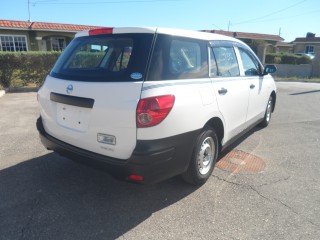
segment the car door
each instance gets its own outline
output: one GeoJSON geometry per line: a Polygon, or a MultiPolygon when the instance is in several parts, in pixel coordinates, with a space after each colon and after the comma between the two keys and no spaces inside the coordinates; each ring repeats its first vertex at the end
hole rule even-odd
{"type": "Polygon", "coordinates": [[[242,72],[241,75],[243,75],[249,85],[249,101],[247,115],[246,120],[247,124],[246,125],[247,127],[253,124],[264,116],[264,113],[266,108],[268,97],[267,82],[261,73],[262,69],[261,65],[254,55],[251,51],[245,48],[239,47],[239,55],[241,59],[239,62],[241,62],[242,72]]]}
{"type": "Polygon", "coordinates": [[[216,41],[211,43],[210,56],[210,75],[217,100],[218,106],[220,111],[223,116],[225,125],[225,133],[223,141],[223,144],[235,136],[243,130],[245,125],[249,98],[249,90],[247,81],[242,77],[240,75],[240,70],[235,50],[231,42],[223,41],[216,41]]]}

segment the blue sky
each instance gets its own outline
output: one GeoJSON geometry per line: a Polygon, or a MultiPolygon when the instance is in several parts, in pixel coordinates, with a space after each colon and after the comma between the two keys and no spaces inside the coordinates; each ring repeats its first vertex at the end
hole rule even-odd
{"type": "MultiPolygon", "coordinates": [[[[128,26],[155,26],[179,28],[195,30],[212,29],[218,29],[236,31],[272,34],[280,34],[287,41],[292,41],[297,37],[304,37],[307,32],[312,32],[320,36],[320,1],[318,0],[243,0],[221,0],[219,1],[211,0],[103,0],[31,0],[29,5],[31,21],[79,24],[103,26],[121,27],[128,26]]],[[[28,20],[29,16],[28,11],[28,0],[0,0],[1,4],[0,13],[0,19],[15,20],[28,20]]]]}

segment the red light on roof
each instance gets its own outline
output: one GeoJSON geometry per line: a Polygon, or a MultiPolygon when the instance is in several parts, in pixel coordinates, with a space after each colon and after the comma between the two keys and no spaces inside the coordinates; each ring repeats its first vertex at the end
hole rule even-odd
{"type": "Polygon", "coordinates": [[[90,36],[95,35],[110,34],[114,33],[113,32],[113,28],[97,28],[99,29],[95,29],[89,30],[89,34],[90,36]]]}
{"type": "Polygon", "coordinates": [[[128,176],[129,180],[135,181],[139,181],[139,182],[143,181],[143,176],[139,175],[135,175],[133,174],[128,176]]]}

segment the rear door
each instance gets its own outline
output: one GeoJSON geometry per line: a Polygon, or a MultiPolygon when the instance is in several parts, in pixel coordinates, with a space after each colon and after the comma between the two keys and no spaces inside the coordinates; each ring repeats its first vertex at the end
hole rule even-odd
{"type": "Polygon", "coordinates": [[[243,130],[245,125],[249,96],[249,91],[248,82],[244,78],[240,76],[240,71],[235,50],[231,42],[221,41],[215,41],[211,43],[210,56],[210,74],[217,99],[219,109],[223,116],[225,124],[225,132],[224,143],[231,139],[243,130]]]}
{"type": "Polygon", "coordinates": [[[75,38],[59,59],[39,92],[40,109],[45,129],[49,134],[58,139],[74,146],[97,153],[120,159],[129,159],[136,145],[136,109],[145,75],[148,58],[151,48],[153,34],[111,34],[107,35],[88,36],[75,38]]]}

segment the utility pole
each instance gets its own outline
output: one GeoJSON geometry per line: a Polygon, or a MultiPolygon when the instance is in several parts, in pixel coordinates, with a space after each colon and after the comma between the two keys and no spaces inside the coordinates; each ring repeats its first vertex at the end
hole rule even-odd
{"type": "Polygon", "coordinates": [[[281,26],[279,29],[279,36],[281,36],[281,26]]]}
{"type": "Polygon", "coordinates": [[[30,9],[30,0],[28,0],[28,22],[31,22],[31,18],[30,9]]]}
{"type": "Polygon", "coordinates": [[[231,23],[229,19],[228,26],[228,33],[230,28],[231,23]]]}

